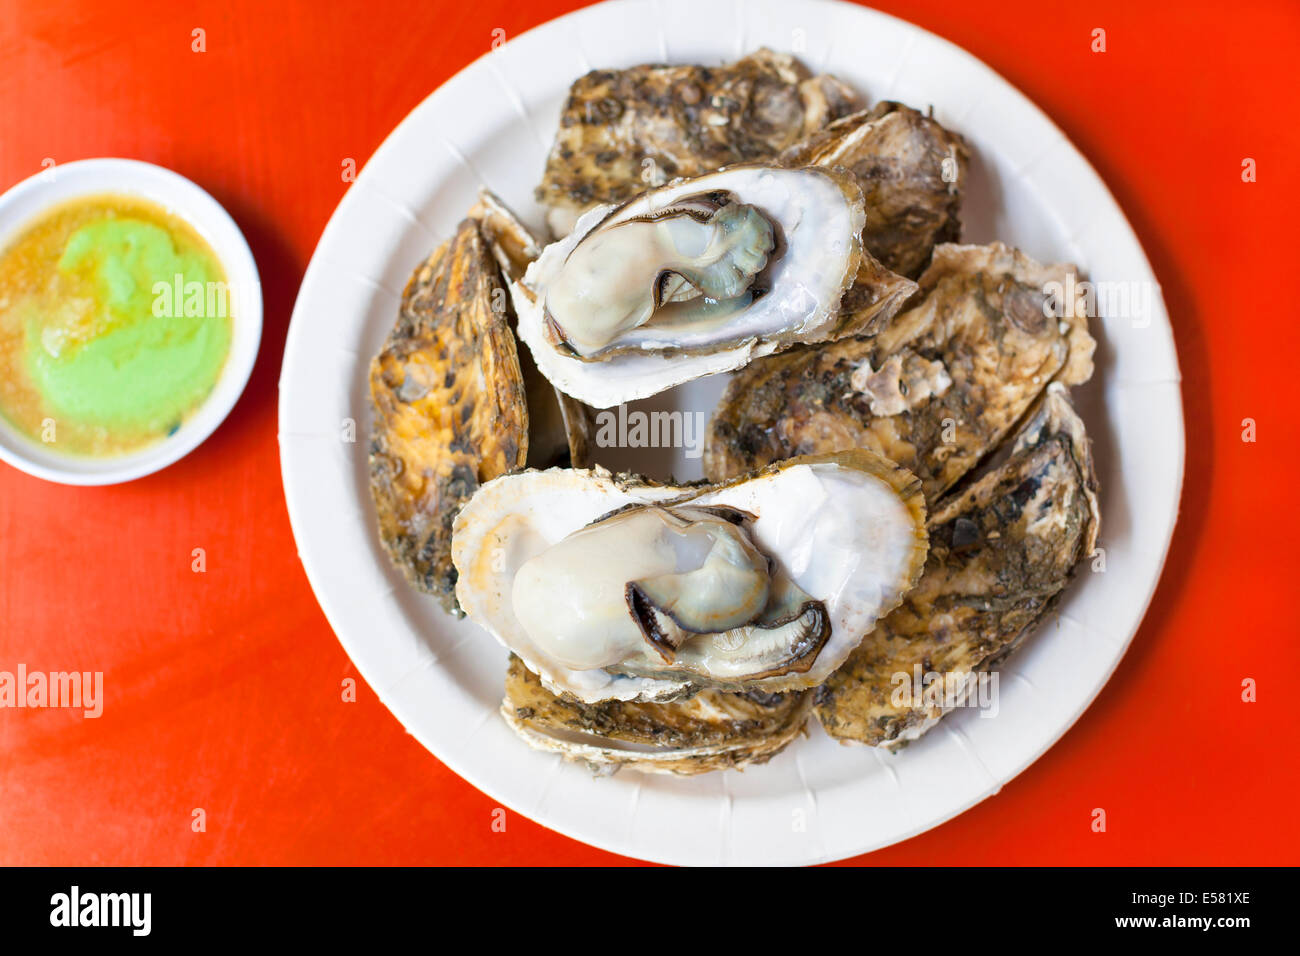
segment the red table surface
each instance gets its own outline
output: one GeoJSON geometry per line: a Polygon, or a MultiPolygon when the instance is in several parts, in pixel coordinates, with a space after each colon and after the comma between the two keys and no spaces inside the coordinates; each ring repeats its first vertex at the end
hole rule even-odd
{"type": "MultiPolygon", "coordinates": [[[[98,156],[134,157],[171,167],[210,190],[244,229],[262,272],[266,311],[262,350],[247,390],[227,422],[197,451],[162,473],[118,487],[80,489],[49,484],[0,465],[0,669],[103,671],[106,704],[99,720],[65,710],[0,710],[0,864],[622,863],[628,860],[584,846],[507,811],[504,833],[492,827],[496,803],[458,778],[405,732],[362,681],[355,704],[341,700],[340,682],[357,674],[320,612],[297,558],[280,484],[275,391],[292,304],[320,232],[344,193],[343,160],[363,161],[422,98],[489,48],[498,27],[511,37],[575,6],[566,0],[348,4],[68,3],[0,3],[0,185],[7,187],[55,162],[98,156]],[[191,571],[192,550],[206,549],[207,573],[191,571]],[[193,29],[206,31],[206,53],[191,52],[193,29]],[[192,830],[193,809],[205,809],[206,830],[192,830]]],[[[858,859],[871,864],[1133,864],[1298,863],[1296,806],[1297,712],[1286,700],[1300,665],[1293,597],[1300,565],[1300,509],[1285,496],[1297,469],[1295,219],[1300,135],[1294,122],[1300,7],[1293,2],[1189,3],[1145,10],[1124,0],[1060,9],[1036,0],[901,0],[880,6],[970,49],[1045,109],[1096,166],[1134,225],[1163,288],[1181,360],[1188,447],[1181,516],[1160,587],[1128,654],[1096,702],[1056,746],[994,797],[929,833],[858,859]],[[1242,182],[1245,157],[1257,160],[1258,182],[1242,182]],[[1242,442],[1243,418],[1256,420],[1257,442],[1242,442]],[[1106,809],[1107,832],[1092,831],[1093,808],[1106,809]],[[1096,27],[1106,29],[1107,52],[1090,51],[1096,27]],[[1244,679],[1257,681],[1257,703],[1242,702],[1244,679]]]]}

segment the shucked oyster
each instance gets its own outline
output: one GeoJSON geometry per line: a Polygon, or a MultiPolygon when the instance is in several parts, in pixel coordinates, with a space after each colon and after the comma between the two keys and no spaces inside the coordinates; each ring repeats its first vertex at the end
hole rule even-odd
{"type": "Polygon", "coordinates": [[[768,159],[830,121],[861,108],[857,95],[831,76],[813,77],[792,57],[762,49],[736,62],[722,67],[652,65],[589,72],[572,85],[536,199],[551,208],[547,220],[556,238],[569,233],[580,214],[597,205],[621,202],[644,190],[679,177],[695,177],[727,165],[768,159]]]}
{"type": "Polygon", "coordinates": [[[850,171],[864,191],[867,219],[863,242],[872,255],[891,271],[910,277],[918,275],[927,264],[935,244],[960,240],[959,212],[965,185],[969,151],[963,139],[934,120],[902,104],[887,101],[838,120],[785,151],[779,161],[792,166],[814,165],[843,167],[850,171]]]}
{"type": "Polygon", "coordinates": [[[795,459],[733,483],[691,488],[657,485],[596,471],[533,471],[498,478],[480,488],[455,520],[453,542],[458,598],[466,613],[522,659],[550,690],[588,703],[604,700],[668,701],[705,687],[737,691],[779,692],[818,685],[841,663],[876,619],[897,604],[925,560],[924,507],[918,484],[906,470],[862,450],[841,455],[795,459]]]}
{"type": "Polygon", "coordinates": [[[1072,385],[1090,377],[1094,347],[1080,303],[1065,321],[1047,315],[1045,289],[1052,282],[1065,282],[1073,266],[1044,266],[996,241],[988,246],[939,245],[911,306],[873,339],[850,339],[813,349],[796,350],[756,362],[735,375],[711,419],[704,457],[705,473],[715,480],[733,476],[790,456],[863,446],[908,468],[920,477],[928,501],[937,498],[997,445],[1053,378],[1072,385]]]}
{"type": "Polygon", "coordinates": [[[1078,562],[1093,553],[1099,526],[1097,488],[1089,442],[1061,384],[1053,383],[1017,435],[1008,461],[935,506],[928,522],[931,544],[923,576],[901,605],[875,628],[817,693],[817,715],[828,733],[841,741],[886,746],[918,737],[936,723],[953,703],[910,699],[895,693],[913,682],[915,673],[938,674],[957,684],[1002,662],[1050,608],[1078,562]]]}
{"type": "Polygon", "coordinates": [[[545,248],[513,289],[521,336],[542,373],[560,390],[598,409],[643,398],[698,377],[738,368],[753,359],[800,343],[821,342],[876,329],[916,287],[887,271],[861,250],[864,215],[860,190],[845,173],[825,169],[740,166],[652,190],[617,207],[602,207],[585,214],[570,236],[545,248]]]}
{"type": "Polygon", "coordinates": [[[512,654],[501,713],[515,732],[533,748],[559,753],[570,759],[586,763],[595,773],[606,774],[625,766],[641,771],[685,775],[767,762],[802,732],[812,709],[812,692],[793,692],[785,694],[729,693],[706,688],[687,700],[664,703],[643,703],[613,700],[587,704],[546,691],[539,678],[512,654]]]}

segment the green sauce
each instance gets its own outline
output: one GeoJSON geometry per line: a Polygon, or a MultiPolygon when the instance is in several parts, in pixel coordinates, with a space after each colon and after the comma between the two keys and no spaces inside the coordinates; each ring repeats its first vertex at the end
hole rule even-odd
{"type": "Polygon", "coordinates": [[[38,316],[28,319],[26,363],[33,380],[57,413],[89,423],[132,430],[170,429],[209,392],[221,369],[230,344],[229,323],[216,316],[154,315],[155,311],[176,311],[174,303],[154,309],[157,282],[174,291],[174,276],[182,275],[184,284],[219,282],[212,258],[178,251],[166,230],[134,219],[103,220],[80,229],[70,237],[57,269],[66,275],[85,274],[93,286],[93,300],[102,314],[103,333],[69,349],[50,350],[49,327],[38,316]]]}
{"type": "Polygon", "coordinates": [[[170,434],[208,396],[219,377],[230,349],[233,300],[218,259],[194,231],[161,208],[128,197],[96,197],[60,208],[43,219],[0,257],[0,337],[21,335],[21,350],[13,340],[8,355],[30,395],[0,394],[0,409],[33,437],[50,442],[38,426],[54,421],[55,446],[75,454],[113,454],[133,450],[170,434]]]}

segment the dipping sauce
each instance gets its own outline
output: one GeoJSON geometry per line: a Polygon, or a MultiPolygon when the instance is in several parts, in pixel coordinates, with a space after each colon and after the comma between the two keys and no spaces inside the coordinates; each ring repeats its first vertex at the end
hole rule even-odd
{"type": "Polygon", "coordinates": [[[0,414],[20,431],[46,447],[69,455],[111,457],[135,451],[171,435],[212,391],[230,352],[234,297],[221,264],[209,245],[188,223],[149,200],[131,196],[104,194],[76,198],[44,212],[0,251],[0,414]]]}

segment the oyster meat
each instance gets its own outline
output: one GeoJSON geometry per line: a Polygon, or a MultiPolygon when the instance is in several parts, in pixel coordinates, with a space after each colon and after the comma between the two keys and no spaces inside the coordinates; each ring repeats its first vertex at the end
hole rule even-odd
{"type": "Polygon", "coordinates": [[[832,76],[813,76],[790,56],[762,49],[734,63],[720,67],[645,65],[622,70],[595,70],[573,83],[536,197],[549,208],[548,224],[557,238],[568,233],[582,213],[597,205],[619,203],[640,192],[679,177],[694,177],[727,165],[770,159],[809,133],[861,107],[858,96],[832,76]]]}
{"type": "Polygon", "coordinates": [[[773,694],[754,692],[735,694],[705,688],[688,700],[664,704],[612,700],[588,704],[547,691],[537,676],[512,654],[501,715],[528,745],[584,763],[599,775],[609,774],[625,766],[639,771],[687,775],[765,763],[801,734],[812,709],[812,692],[773,694]]]}
{"type": "Polygon", "coordinates": [[[821,342],[874,330],[896,312],[916,285],[887,271],[862,251],[863,209],[860,190],[848,175],[834,169],[739,166],[649,191],[617,207],[600,207],[585,214],[569,237],[547,246],[512,288],[521,336],[541,372],[562,392],[599,409],[655,394],[695,378],[741,367],[754,358],[804,343],[821,342]]]}
{"type": "Polygon", "coordinates": [[[1071,265],[1042,266],[1016,250],[996,242],[986,246],[940,245],[911,305],[873,339],[849,339],[812,349],[799,349],[757,361],[733,376],[710,422],[704,455],[705,474],[718,481],[791,456],[862,446],[905,466],[921,479],[925,495],[931,502],[953,485],[999,443],[1053,378],[1072,385],[1091,376],[1093,343],[1082,306],[1068,311],[1069,319],[1049,317],[1052,308],[1044,289],[1074,273],[1071,265]]]}
{"type": "Polygon", "coordinates": [[[935,244],[959,241],[961,233],[959,214],[967,173],[970,151],[961,136],[946,129],[932,118],[902,104],[886,101],[838,120],[783,152],[779,161],[794,166],[815,165],[844,167],[852,173],[864,192],[867,219],[863,239],[868,250],[885,267],[903,276],[916,277],[926,267],[935,244]]]}
{"type": "Polygon", "coordinates": [[[871,632],[817,693],[816,712],[825,730],[837,740],[879,746],[891,746],[920,736],[944,715],[946,703],[894,697],[901,681],[912,682],[914,673],[958,675],[955,685],[980,671],[998,666],[1051,607],[1078,562],[1093,553],[1099,526],[1097,487],[1089,442],[1060,382],[1050,386],[1016,436],[1008,460],[935,506],[928,521],[931,544],[922,579],[898,607],[871,632]]]}
{"type": "Polygon", "coordinates": [[[713,486],[677,487],[594,471],[552,469],[504,476],[482,486],[456,518],[453,539],[458,597],[467,614],[525,662],[549,690],[589,703],[605,700],[670,701],[707,687],[732,691],[781,692],[812,687],[825,680],[879,617],[896,605],[918,575],[925,554],[924,507],[918,483],[909,472],[868,452],[857,450],[840,455],[795,459],[746,478],[713,486]]]}

